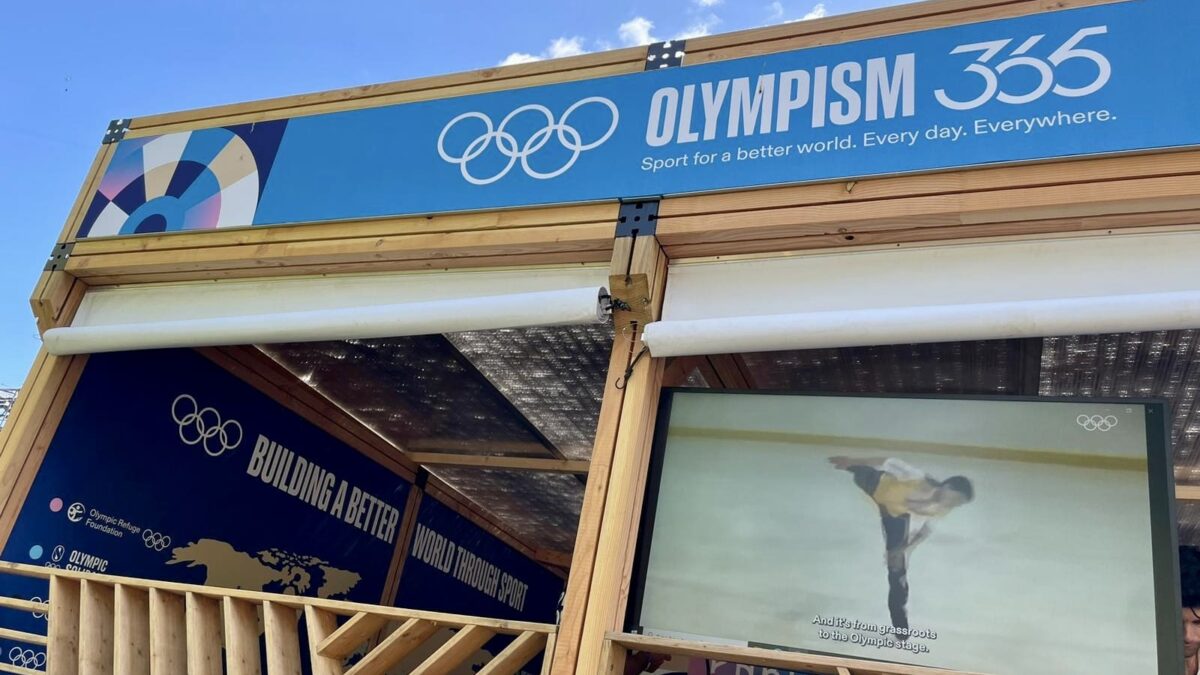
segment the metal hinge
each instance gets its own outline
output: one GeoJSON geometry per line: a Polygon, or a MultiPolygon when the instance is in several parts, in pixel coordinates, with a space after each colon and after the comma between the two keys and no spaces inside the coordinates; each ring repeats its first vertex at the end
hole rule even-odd
{"type": "Polygon", "coordinates": [[[111,144],[123,140],[132,123],[132,118],[124,118],[111,121],[105,134],[102,140],[102,144],[111,144]]]}
{"type": "Polygon", "coordinates": [[[615,237],[642,236],[647,236],[656,234],[659,205],[659,199],[642,199],[640,200],[624,201],[620,204],[615,237]]]}
{"type": "Polygon", "coordinates": [[[685,40],[671,40],[652,44],[647,49],[646,61],[644,70],[648,71],[681,66],[686,53],[685,48],[686,44],[685,40]]]}
{"type": "Polygon", "coordinates": [[[68,259],[74,247],[75,243],[72,242],[68,243],[62,243],[56,244],[53,248],[46,264],[43,271],[59,271],[64,269],[68,259]]]}

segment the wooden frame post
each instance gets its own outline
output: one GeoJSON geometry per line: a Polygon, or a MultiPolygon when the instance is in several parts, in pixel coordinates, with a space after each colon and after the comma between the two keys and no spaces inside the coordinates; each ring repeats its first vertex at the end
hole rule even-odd
{"type": "MultiPolygon", "coordinates": [[[[665,362],[641,354],[640,326],[634,331],[616,334],[579,525],[568,584],[552,664],[552,673],[596,673],[600,666],[605,634],[616,627],[625,605],[636,534],[651,437],[665,362]]],[[[658,318],[666,279],[666,259],[655,237],[619,238],[614,247],[612,274],[647,275],[652,318],[658,318]]]]}

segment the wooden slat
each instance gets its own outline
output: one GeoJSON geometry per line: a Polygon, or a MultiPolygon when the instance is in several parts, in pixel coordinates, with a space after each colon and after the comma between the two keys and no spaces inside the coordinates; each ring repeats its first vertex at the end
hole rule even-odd
{"type": "Polygon", "coordinates": [[[389,620],[387,617],[366,612],[362,612],[350,618],[331,635],[320,643],[316,649],[319,654],[332,658],[343,659],[351,653],[368,638],[383,628],[389,620]]]}
{"type": "Polygon", "coordinates": [[[526,632],[517,637],[506,647],[479,670],[475,675],[513,675],[517,672],[546,646],[547,635],[531,632],[526,632]]]}
{"type": "Polygon", "coordinates": [[[50,579],[50,605],[51,609],[48,619],[48,630],[47,671],[48,675],[74,675],[78,674],[80,607],[80,581],[56,576],[50,579]]]}
{"type": "Polygon", "coordinates": [[[447,675],[460,666],[462,662],[471,657],[489,640],[495,636],[494,632],[479,626],[467,626],[456,633],[416,668],[412,670],[410,675],[447,675]]]}
{"type": "Polygon", "coordinates": [[[185,595],[187,650],[187,675],[223,675],[222,656],[222,626],[220,601],[191,592],[185,595]]]}
{"type": "Polygon", "coordinates": [[[225,672],[229,675],[261,675],[261,657],[259,647],[259,632],[258,605],[247,601],[225,597],[223,603],[224,630],[225,642],[225,672]]]}
{"type": "Polygon", "coordinates": [[[311,605],[304,608],[306,626],[309,648],[309,661],[312,675],[343,675],[343,666],[341,660],[322,656],[317,652],[317,646],[324,642],[337,628],[336,615],[311,605]]]}
{"type": "Polygon", "coordinates": [[[1176,499],[1190,501],[1200,501],[1200,485],[1176,485],[1175,489],[1176,499]]]}
{"type": "Polygon", "coordinates": [[[540,458],[424,452],[409,452],[408,457],[419,465],[439,465],[525,471],[560,472],[566,473],[585,474],[589,471],[590,462],[586,460],[571,460],[551,458],[540,458]]]}
{"type": "Polygon", "coordinates": [[[149,675],[151,671],[150,624],[150,614],[149,595],[146,590],[117,585],[114,591],[114,616],[115,616],[113,656],[114,671],[120,675],[149,675]]]}
{"type": "Polygon", "coordinates": [[[557,640],[557,634],[552,633],[548,635],[544,651],[542,667],[541,671],[541,675],[550,675],[552,671],[554,661],[552,656],[555,652],[555,647],[557,640]]]}
{"type": "Polygon", "coordinates": [[[263,606],[263,617],[264,621],[267,671],[270,675],[301,675],[302,670],[298,629],[298,613],[296,609],[267,601],[263,606]]]}
{"type": "Polygon", "coordinates": [[[47,636],[4,628],[0,628],[0,638],[12,640],[32,645],[39,645],[44,646],[48,644],[48,638],[47,636]]]}
{"type": "Polygon", "coordinates": [[[151,675],[185,675],[187,671],[187,638],[185,600],[184,596],[152,588],[149,592],[150,610],[150,649],[151,675]]]}
{"type": "Polygon", "coordinates": [[[770,649],[732,646],[619,633],[610,633],[609,639],[628,648],[655,653],[697,657],[780,669],[797,670],[825,675],[837,675],[837,668],[846,668],[859,675],[979,675],[966,672],[863,660],[770,649]]]}
{"type": "Polygon", "coordinates": [[[27,612],[42,613],[46,613],[50,609],[48,603],[42,602],[38,602],[4,596],[0,596],[0,607],[4,607],[27,612]]]}
{"type": "Polygon", "coordinates": [[[382,675],[429,638],[438,630],[439,626],[434,622],[417,619],[409,619],[394,632],[387,637],[361,660],[346,672],[346,675],[382,675]]]}
{"type": "Polygon", "coordinates": [[[79,675],[112,675],[114,663],[114,587],[98,581],[85,580],[81,583],[80,598],[79,662],[79,675]]]}
{"type": "Polygon", "coordinates": [[[852,675],[850,670],[843,666],[837,666],[837,675],[852,675]]]}
{"type": "Polygon", "coordinates": [[[19,675],[45,675],[43,671],[16,666],[0,662],[0,672],[9,673],[13,673],[19,675]]]}

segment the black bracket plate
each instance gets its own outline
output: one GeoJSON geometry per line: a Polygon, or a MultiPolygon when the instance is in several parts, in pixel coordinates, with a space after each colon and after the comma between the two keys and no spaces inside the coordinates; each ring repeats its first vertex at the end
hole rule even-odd
{"type": "Polygon", "coordinates": [[[681,66],[685,55],[686,40],[671,40],[652,44],[648,47],[644,71],[657,70],[657,69],[681,66]]]}
{"type": "Polygon", "coordinates": [[[130,127],[132,120],[131,118],[124,118],[111,121],[105,134],[102,140],[102,144],[110,144],[122,141],[130,127]]]}
{"type": "Polygon", "coordinates": [[[73,241],[70,243],[62,243],[56,244],[52,250],[47,262],[43,269],[46,271],[59,271],[64,269],[67,261],[71,254],[75,245],[73,241]]]}
{"type": "Polygon", "coordinates": [[[625,201],[620,204],[615,237],[641,236],[654,235],[656,231],[659,207],[659,199],[644,199],[638,200],[625,201]]]}

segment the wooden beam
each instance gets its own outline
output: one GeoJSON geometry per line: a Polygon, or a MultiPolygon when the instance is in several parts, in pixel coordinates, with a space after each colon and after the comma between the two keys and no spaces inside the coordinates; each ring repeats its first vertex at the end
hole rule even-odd
{"type": "Polygon", "coordinates": [[[187,675],[187,646],[185,601],[182,595],[151,588],[149,592],[150,612],[150,649],[151,675],[187,675]]]}
{"type": "Polygon", "coordinates": [[[533,632],[525,632],[520,635],[478,671],[475,675],[514,675],[535,656],[546,647],[547,635],[533,632]]]}
{"type": "Polygon", "coordinates": [[[343,665],[341,660],[323,656],[318,652],[317,647],[337,629],[337,616],[328,611],[309,605],[304,608],[309,650],[309,662],[313,675],[343,675],[343,665]]]}
{"type": "Polygon", "coordinates": [[[48,617],[48,629],[47,670],[48,675],[78,675],[80,612],[80,581],[55,576],[50,579],[50,613],[48,617]]]}
{"type": "Polygon", "coordinates": [[[417,452],[408,452],[408,458],[420,465],[438,465],[521,471],[560,472],[565,473],[586,474],[589,470],[590,462],[586,460],[575,460],[487,455],[417,452]]]}
{"type": "Polygon", "coordinates": [[[81,584],[80,592],[79,635],[79,675],[112,675],[114,663],[114,588],[101,582],[85,579],[81,584]]]}
{"type": "Polygon", "coordinates": [[[545,549],[536,549],[533,558],[544,565],[549,565],[565,569],[570,569],[573,556],[571,552],[561,551],[556,551],[545,549]]]}
{"type": "Polygon", "coordinates": [[[457,669],[463,662],[471,657],[496,634],[485,627],[471,625],[461,629],[417,667],[411,671],[410,675],[448,675],[457,669]]]}
{"type": "MultiPolygon", "coordinates": [[[[554,656],[553,672],[596,673],[600,667],[605,632],[614,629],[615,618],[623,602],[621,580],[632,560],[631,538],[637,535],[636,513],[640,511],[642,484],[648,458],[648,447],[665,360],[643,356],[627,377],[626,372],[642,350],[640,334],[617,335],[592,460],[573,558],[573,564],[554,656]]],[[[652,319],[659,316],[666,279],[666,258],[654,237],[640,237],[633,243],[619,239],[612,266],[620,274],[628,268],[635,274],[648,274],[652,319]]]]}
{"type": "Polygon", "coordinates": [[[1200,485],[1176,485],[1175,490],[1175,495],[1177,500],[1186,501],[1200,501],[1200,485]]]}
{"type": "Polygon", "coordinates": [[[298,629],[299,612],[294,608],[267,601],[263,605],[267,672],[271,675],[301,675],[302,667],[298,629]]]}
{"type": "Polygon", "coordinates": [[[223,675],[221,602],[216,599],[188,592],[185,601],[186,619],[187,675],[223,675]]]}
{"type": "Polygon", "coordinates": [[[345,675],[381,675],[385,673],[438,631],[439,626],[435,622],[419,619],[410,619],[385,639],[349,670],[345,675]]]}
{"type": "Polygon", "coordinates": [[[227,597],[222,602],[224,632],[225,672],[229,675],[261,675],[261,656],[259,647],[258,612],[258,604],[227,597]]]}
{"type": "Polygon", "coordinates": [[[320,655],[343,660],[369,637],[383,628],[388,621],[387,617],[365,612],[361,612],[352,617],[317,646],[317,651],[320,655]]]}
{"type": "Polygon", "coordinates": [[[798,670],[826,675],[838,675],[838,668],[848,669],[860,675],[980,675],[967,672],[854,659],[762,648],[741,647],[619,633],[609,633],[608,639],[629,649],[664,654],[696,657],[779,669],[798,670]]]}
{"type": "Polygon", "coordinates": [[[115,621],[113,655],[114,671],[119,674],[136,675],[150,675],[151,670],[150,621],[149,594],[143,589],[132,588],[124,585],[115,585],[114,590],[114,611],[115,621]]]}

